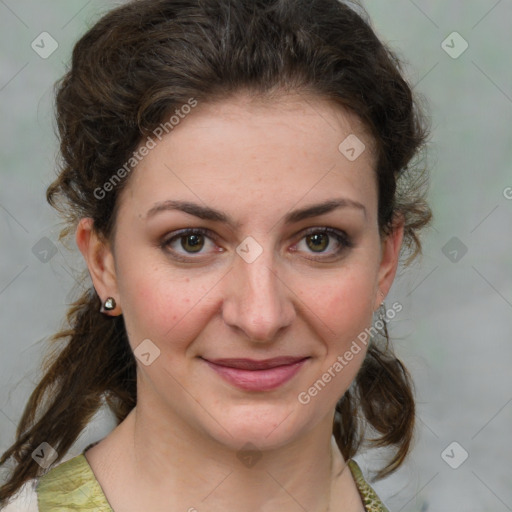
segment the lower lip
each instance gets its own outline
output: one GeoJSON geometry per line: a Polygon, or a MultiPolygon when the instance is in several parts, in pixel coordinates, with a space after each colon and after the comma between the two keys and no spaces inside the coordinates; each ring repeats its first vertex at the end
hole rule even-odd
{"type": "Polygon", "coordinates": [[[241,389],[249,391],[269,391],[277,388],[283,385],[291,379],[302,367],[307,359],[304,359],[293,364],[280,366],[274,368],[262,370],[246,370],[217,365],[208,361],[204,360],[210,367],[229,383],[241,389]]]}

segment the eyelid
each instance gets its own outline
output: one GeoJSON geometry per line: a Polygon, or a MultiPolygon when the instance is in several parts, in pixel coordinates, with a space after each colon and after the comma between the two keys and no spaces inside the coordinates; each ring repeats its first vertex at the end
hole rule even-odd
{"type": "Polygon", "coordinates": [[[326,233],[338,237],[342,238],[344,242],[351,247],[354,245],[351,239],[347,233],[343,230],[326,226],[308,228],[300,233],[301,237],[300,239],[308,235],[318,233],[326,233]]]}

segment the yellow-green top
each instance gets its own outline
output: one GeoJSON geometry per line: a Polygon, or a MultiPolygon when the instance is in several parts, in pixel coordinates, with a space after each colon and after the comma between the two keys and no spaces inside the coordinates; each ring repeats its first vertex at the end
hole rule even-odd
{"type": "MultiPolygon", "coordinates": [[[[40,478],[36,489],[38,502],[39,512],[60,512],[74,510],[101,512],[113,512],[86,458],[83,453],[56,466],[40,478]]],[[[367,512],[389,512],[375,492],[365,480],[357,463],[349,459],[348,465],[352,473],[363,502],[367,512]]]]}

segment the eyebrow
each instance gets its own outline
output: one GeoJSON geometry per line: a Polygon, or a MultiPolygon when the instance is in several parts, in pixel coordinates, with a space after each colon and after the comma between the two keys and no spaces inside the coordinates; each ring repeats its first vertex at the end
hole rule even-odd
{"type": "MultiPolygon", "coordinates": [[[[228,214],[210,207],[200,205],[189,201],[170,200],[156,203],[146,214],[146,218],[148,219],[163,211],[169,211],[176,210],[184,212],[202,219],[217,222],[225,223],[233,229],[239,227],[240,223],[233,220],[228,214]]],[[[366,209],[362,203],[348,198],[336,198],[324,202],[311,205],[304,208],[295,210],[286,214],[284,220],[284,224],[291,224],[299,222],[305,219],[322,215],[339,208],[349,208],[361,211],[366,218],[367,214],[366,209]]]]}

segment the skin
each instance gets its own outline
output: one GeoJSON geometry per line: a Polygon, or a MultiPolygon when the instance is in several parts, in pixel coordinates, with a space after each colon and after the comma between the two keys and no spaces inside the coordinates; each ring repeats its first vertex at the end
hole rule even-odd
{"type": "Polygon", "coordinates": [[[404,225],[398,221],[391,235],[381,238],[377,221],[377,186],[372,142],[357,117],[321,99],[288,94],[278,99],[261,101],[242,93],[225,101],[199,105],[139,163],[119,197],[120,204],[112,246],[95,233],[91,218],[81,219],[75,236],[100,299],[115,297],[117,308],[104,314],[123,315],[132,349],[148,338],[161,353],[148,367],[138,362],[138,405],[122,423],[87,454],[87,459],[114,510],[283,511],[342,511],[363,510],[351,473],[331,439],[334,407],[358,372],[365,355],[365,346],[306,406],[298,401],[298,394],[308,389],[372,322],[372,315],[389,291],[396,272],[404,225]],[[201,358],[239,357],[261,360],[282,355],[307,356],[308,360],[292,379],[276,390],[260,392],[239,390],[218,376],[201,358]],[[158,201],[186,200],[226,212],[238,225],[232,228],[221,222],[201,219],[185,212],[166,210],[149,217],[147,213],[158,201]],[[288,225],[282,220],[289,211],[341,197],[362,203],[364,209],[347,206],[288,225]],[[316,248],[306,230],[327,227],[347,233],[354,246],[346,248],[331,235],[316,248]],[[215,236],[200,238],[200,252],[194,252],[189,237],[175,239],[167,248],[160,245],[180,229],[203,227],[215,236]],[[351,133],[366,144],[366,150],[353,162],[340,153],[337,146],[351,133]],[[235,250],[250,235],[263,250],[259,257],[249,264],[235,250]],[[252,443],[262,457],[250,468],[236,456],[246,443],[252,443]],[[188,262],[178,261],[170,250],[189,258],[188,262]]]}

